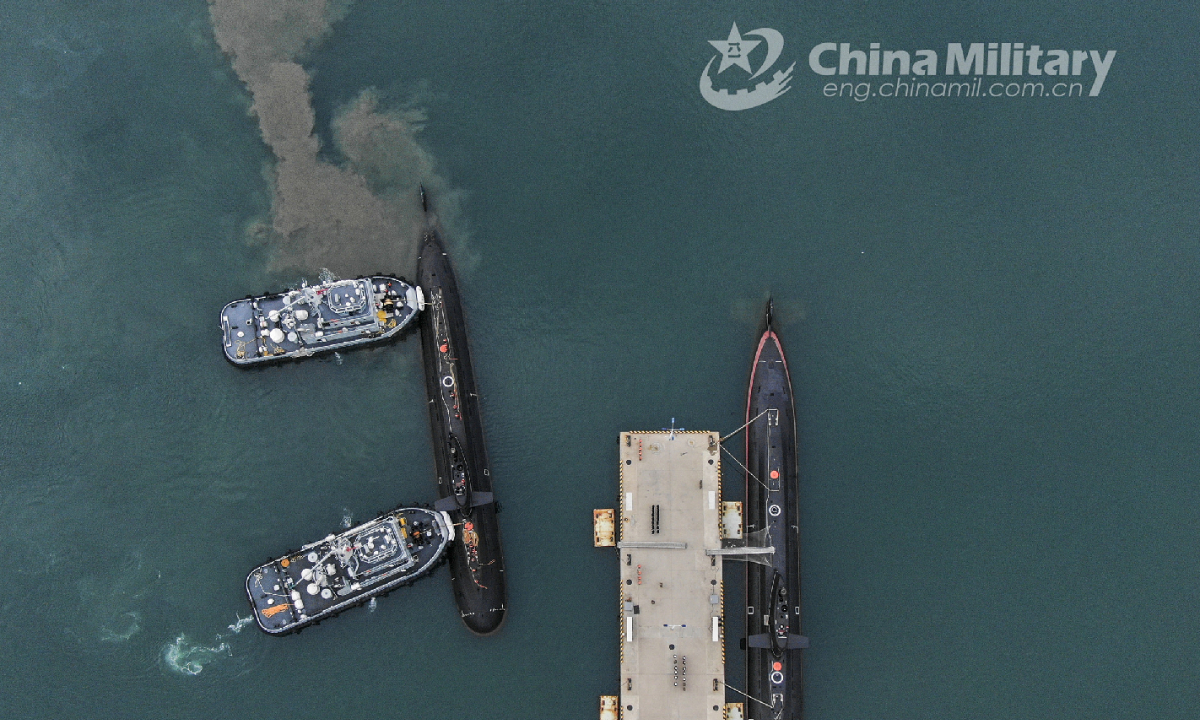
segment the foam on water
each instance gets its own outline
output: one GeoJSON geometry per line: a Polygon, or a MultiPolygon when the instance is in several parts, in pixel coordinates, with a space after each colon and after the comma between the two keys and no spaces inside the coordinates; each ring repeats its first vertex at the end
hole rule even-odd
{"type": "Polygon", "coordinates": [[[211,645],[206,645],[192,641],[182,632],[170,643],[162,649],[162,658],[167,668],[173,672],[188,676],[195,676],[200,674],[206,666],[223,657],[233,657],[233,647],[228,641],[232,635],[238,635],[245,628],[253,623],[253,616],[243,617],[237,616],[236,620],[227,626],[229,633],[217,633],[211,645]]]}
{"type": "Polygon", "coordinates": [[[228,626],[229,630],[238,635],[242,630],[253,622],[253,617],[242,618],[239,616],[236,621],[228,626]]]}
{"type": "Polygon", "coordinates": [[[162,658],[168,669],[179,674],[189,676],[196,676],[200,674],[206,665],[224,656],[232,656],[232,649],[228,644],[220,640],[220,635],[216,645],[210,647],[190,641],[184,634],[180,634],[170,643],[163,648],[162,658]]]}

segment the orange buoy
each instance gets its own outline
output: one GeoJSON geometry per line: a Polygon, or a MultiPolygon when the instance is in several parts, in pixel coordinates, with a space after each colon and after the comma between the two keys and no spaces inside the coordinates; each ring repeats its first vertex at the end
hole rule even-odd
{"type": "Polygon", "coordinates": [[[287,568],[290,564],[290,563],[289,559],[285,558],[280,561],[280,565],[285,568],[287,568]]]}

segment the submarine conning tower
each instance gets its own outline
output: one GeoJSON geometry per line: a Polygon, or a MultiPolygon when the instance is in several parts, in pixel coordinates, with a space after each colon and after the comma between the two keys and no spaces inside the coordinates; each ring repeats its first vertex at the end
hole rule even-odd
{"type": "Polygon", "coordinates": [[[455,601],[466,627],[478,635],[489,635],[499,630],[507,613],[505,575],[496,504],[494,499],[463,312],[452,264],[442,244],[440,228],[422,189],[421,197],[427,220],[419,251],[417,279],[426,303],[421,314],[422,351],[439,496],[435,508],[449,513],[457,529],[455,542],[448,552],[455,601]]]}

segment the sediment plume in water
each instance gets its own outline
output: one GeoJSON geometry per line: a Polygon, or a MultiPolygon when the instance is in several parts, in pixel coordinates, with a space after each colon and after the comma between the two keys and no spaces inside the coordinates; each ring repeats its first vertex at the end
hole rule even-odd
{"type": "Polygon", "coordinates": [[[252,234],[270,241],[271,270],[312,273],[323,266],[342,276],[411,269],[423,221],[417,190],[422,183],[439,197],[439,211],[445,224],[454,213],[455,196],[435,170],[433,159],[416,139],[425,116],[417,110],[381,110],[377,92],[367,88],[337,113],[332,125],[334,148],[344,161],[337,165],[319,157],[320,141],[314,132],[315,120],[309,89],[309,76],[298,60],[318,45],[349,10],[351,2],[323,0],[209,0],[215,38],[253,98],[251,112],[258,118],[264,140],[277,159],[270,173],[273,189],[272,220],[252,229],[252,234]]]}

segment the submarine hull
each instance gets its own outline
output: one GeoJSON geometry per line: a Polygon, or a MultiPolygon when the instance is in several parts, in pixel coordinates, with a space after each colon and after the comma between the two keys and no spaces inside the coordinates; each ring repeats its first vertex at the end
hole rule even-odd
{"type": "Polygon", "coordinates": [[[782,345],[771,324],[771,311],[768,303],[765,328],[757,346],[748,389],[746,441],[747,497],[745,508],[745,531],[762,537],[762,544],[776,548],[769,565],[746,562],[747,614],[747,693],[771,707],[752,702],[746,704],[747,717],[757,720],[799,719],[803,712],[803,647],[808,646],[801,629],[799,506],[796,426],[792,387],[782,345]]]}
{"type": "Polygon", "coordinates": [[[418,284],[422,287],[427,305],[421,316],[421,338],[439,494],[437,508],[449,512],[458,532],[448,553],[455,601],[465,624],[473,632],[482,636],[497,632],[504,620],[506,612],[505,574],[496,505],[492,498],[492,487],[462,309],[452,265],[444,249],[437,222],[427,211],[427,224],[418,259],[418,284]]]}

